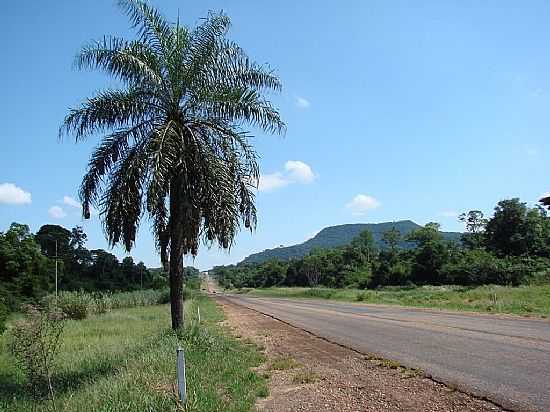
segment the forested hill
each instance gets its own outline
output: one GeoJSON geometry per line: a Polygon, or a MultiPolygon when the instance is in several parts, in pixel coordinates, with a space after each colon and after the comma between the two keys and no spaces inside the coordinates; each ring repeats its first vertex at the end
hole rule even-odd
{"type": "MultiPolygon", "coordinates": [[[[329,248],[341,246],[348,244],[363,231],[368,229],[372,233],[375,243],[379,248],[383,249],[387,246],[382,242],[382,234],[394,227],[400,232],[402,236],[405,236],[413,230],[420,228],[421,226],[409,220],[379,223],[373,224],[347,224],[335,226],[331,226],[323,229],[314,237],[300,244],[286,247],[282,247],[271,249],[267,249],[262,252],[253,254],[244,259],[242,263],[260,263],[272,259],[288,260],[294,258],[299,258],[304,256],[311,250],[317,248],[329,248]]],[[[455,232],[442,232],[445,239],[459,241],[461,233],[455,232]]],[[[412,247],[408,242],[402,241],[400,245],[403,249],[412,247]]]]}

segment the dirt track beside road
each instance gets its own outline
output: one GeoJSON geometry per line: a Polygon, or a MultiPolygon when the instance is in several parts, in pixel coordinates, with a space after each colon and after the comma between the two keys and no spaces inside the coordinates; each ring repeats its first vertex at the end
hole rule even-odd
{"type": "Polygon", "coordinates": [[[226,317],[226,324],[242,339],[251,340],[265,350],[267,361],[257,372],[269,375],[270,396],[257,402],[257,410],[278,412],[291,411],[350,411],[502,411],[493,404],[454,390],[424,377],[416,371],[400,367],[396,363],[375,359],[317,337],[273,318],[233,303],[221,296],[217,296],[216,301],[223,307],[226,317]]]}

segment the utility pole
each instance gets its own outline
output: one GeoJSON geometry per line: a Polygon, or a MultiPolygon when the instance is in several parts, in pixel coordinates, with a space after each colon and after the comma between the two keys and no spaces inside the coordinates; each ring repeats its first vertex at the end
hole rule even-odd
{"type": "Polygon", "coordinates": [[[58,242],[56,238],[55,241],[55,294],[57,300],[58,294],[58,242]]]}

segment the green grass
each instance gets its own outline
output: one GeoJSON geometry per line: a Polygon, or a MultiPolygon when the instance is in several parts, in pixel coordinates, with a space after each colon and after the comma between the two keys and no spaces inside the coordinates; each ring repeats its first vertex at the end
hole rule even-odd
{"type": "MultiPolygon", "coordinates": [[[[250,410],[257,396],[267,396],[266,380],[250,369],[263,362],[263,357],[254,346],[240,343],[218,324],[224,316],[212,300],[204,296],[199,296],[186,304],[186,330],[179,338],[169,329],[170,317],[168,305],[118,309],[104,315],[94,315],[82,321],[67,321],[54,379],[58,409],[64,411],[110,411],[243,411],[250,410]],[[175,376],[175,351],[178,345],[184,347],[186,357],[189,401],[184,409],[177,405],[174,393],[175,376]],[[200,326],[195,325],[196,304],[200,304],[202,322],[200,326]]],[[[43,401],[38,403],[28,398],[23,375],[16,367],[12,358],[6,350],[6,334],[0,340],[0,411],[20,412],[48,410],[48,404],[43,401]]]]}
{"type": "Polygon", "coordinates": [[[532,315],[546,317],[550,315],[550,285],[514,287],[495,286],[490,285],[472,288],[455,286],[427,286],[411,288],[387,288],[376,290],[337,289],[313,288],[277,288],[255,289],[243,289],[240,293],[246,293],[253,296],[266,297],[314,298],[366,303],[385,304],[467,311],[532,315]]]}

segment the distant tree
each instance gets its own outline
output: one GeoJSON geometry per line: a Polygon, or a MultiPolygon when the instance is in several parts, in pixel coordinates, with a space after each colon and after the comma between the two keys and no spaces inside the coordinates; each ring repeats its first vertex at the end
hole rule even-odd
{"type": "Polygon", "coordinates": [[[393,226],[390,230],[386,231],[382,234],[382,240],[389,248],[391,252],[395,253],[396,250],[400,241],[401,241],[401,234],[399,230],[398,230],[394,227],[393,226]]]}
{"type": "Polygon", "coordinates": [[[93,153],[80,190],[84,217],[89,218],[92,205],[101,210],[106,234],[111,245],[122,242],[128,252],[133,247],[141,218],[145,212],[153,220],[153,230],[163,265],[170,273],[172,328],[177,329],[183,325],[183,257],[187,254],[196,255],[201,241],[208,244],[215,242],[224,249],[230,248],[241,225],[251,229],[255,227],[256,213],[254,198],[259,175],[255,152],[249,143],[249,134],[244,130],[245,126],[257,127],[266,132],[281,132],[286,128],[277,111],[264,96],[265,91],[281,89],[280,81],[271,70],[253,62],[238,45],[226,38],[230,23],[229,18],[222,14],[210,14],[193,31],[179,23],[171,24],[144,0],[119,0],[119,4],[129,17],[138,34],[137,41],[108,37],[84,47],[76,59],[76,66],[83,69],[98,69],[106,72],[122,83],[122,89],[103,91],[66,115],[60,134],[72,133],[78,141],[98,133],[106,133],[93,153]]]}
{"type": "Polygon", "coordinates": [[[371,258],[376,249],[375,243],[372,234],[369,230],[363,230],[357,237],[353,239],[351,243],[352,247],[359,249],[366,257],[367,262],[370,262],[371,258]]]}
{"type": "Polygon", "coordinates": [[[47,257],[52,258],[56,256],[56,241],[57,243],[57,256],[67,257],[69,253],[71,238],[71,231],[59,225],[46,224],[40,227],[39,231],[36,233],[35,238],[39,244],[42,251],[47,257]]]}
{"type": "Polygon", "coordinates": [[[121,268],[122,276],[124,277],[124,281],[130,283],[134,289],[140,286],[136,280],[136,275],[138,275],[132,256],[126,256],[122,261],[120,270],[121,268]]]}
{"type": "Polygon", "coordinates": [[[303,259],[303,264],[302,268],[308,281],[310,287],[314,287],[318,286],[321,278],[321,259],[319,254],[310,254],[303,259]]]}
{"type": "Polygon", "coordinates": [[[470,249],[474,249],[482,247],[484,243],[484,233],[488,220],[484,218],[483,212],[476,210],[472,210],[468,212],[459,215],[458,219],[465,224],[467,232],[461,238],[464,245],[470,249]]]}
{"type": "Polygon", "coordinates": [[[483,211],[475,210],[468,211],[470,212],[460,214],[458,219],[466,225],[466,230],[470,233],[477,234],[483,232],[486,226],[488,221],[484,217],[483,211]]]}
{"type": "Polygon", "coordinates": [[[51,291],[53,270],[51,261],[42,254],[39,246],[36,242],[27,225],[16,223],[12,223],[9,229],[4,233],[0,233],[0,300],[4,300],[7,305],[13,310],[20,300],[33,301],[51,291]]]}
{"type": "Polygon", "coordinates": [[[438,223],[430,222],[423,227],[412,232],[407,236],[407,240],[416,243],[417,247],[414,250],[414,258],[412,270],[412,278],[415,283],[427,283],[436,284],[441,282],[440,276],[440,269],[449,259],[449,250],[448,245],[444,240],[440,230],[440,226],[438,223]]]}
{"type": "Polygon", "coordinates": [[[486,238],[488,248],[500,256],[515,256],[528,255],[535,256],[550,257],[550,219],[546,210],[540,206],[533,208],[527,207],[526,203],[522,202],[517,198],[500,201],[497,205],[493,217],[488,221],[486,229],[486,238]]]}
{"type": "Polygon", "coordinates": [[[84,234],[83,228],[80,226],[76,226],[71,230],[70,237],[69,246],[74,249],[79,249],[84,248],[85,245],[87,241],[87,236],[85,232],[84,234]]]}
{"type": "Polygon", "coordinates": [[[119,265],[118,258],[114,255],[102,249],[96,249],[90,251],[92,259],[92,263],[88,270],[89,272],[89,276],[93,281],[97,289],[102,290],[116,290],[120,288],[120,285],[118,281],[120,277],[118,272],[119,270],[119,265]]]}
{"type": "Polygon", "coordinates": [[[288,265],[284,263],[277,260],[271,260],[261,265],[261,269],[263,273],[264,277],[264,285],[262,286],[269,287],[276,286],[281,284],[284,282],[287,270],[288,265]]]}

